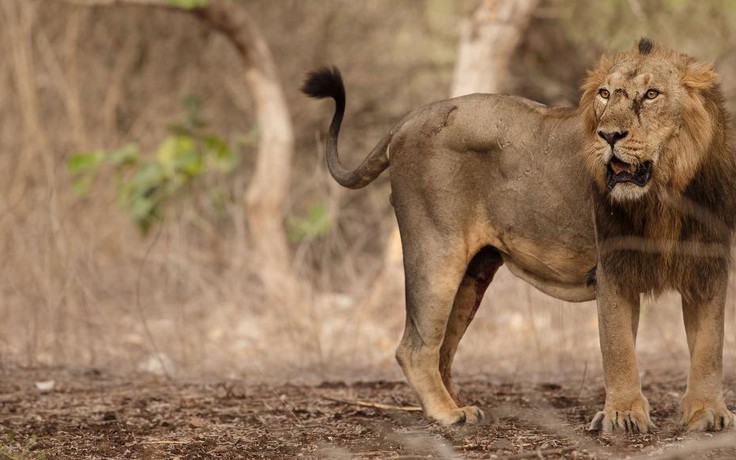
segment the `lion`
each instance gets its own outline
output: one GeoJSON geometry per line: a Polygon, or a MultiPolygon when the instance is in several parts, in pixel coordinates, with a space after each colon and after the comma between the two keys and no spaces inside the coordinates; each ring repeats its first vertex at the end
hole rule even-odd
{"type": "Polygon", "coordinates": [[[505,264],[512,273],[546,294],[570,302],[597,300],[606,392],[605,407],[593,417],[589,430],[646,433],[654,427],[641,386],[634,349],[639,315],[639,296],[673,289],[681,292],[691,363],[687,390],[682,400],[682,424],[690,431],[723,430],[734,427],[734,417],[722,400],[722,345],[730,241],[736,221],[736,166],[730,124],[713,66],[642,40],[633,49],[602,59],[585,80],[579,107],[549,107],[517,96],[474,94],[433,103],[407,114],[385,135],[356,169],[346,169],[338,158],[338,137],[345,110],[345,88],[337,68],[324,68],[309,74],[302,89],[310,97],[334,99],[336,108],[326,141],[326,161],[332,177],[341,185],[354,189],[364,187],[390,168],[391,200],[400,229],[406,281],[406,324],[395,357],[428,418],[445,425],[480,423],[485,418],[482,409],[462,402],[451,384],[451,365],[458,346],[497,270],[505,264]]]}

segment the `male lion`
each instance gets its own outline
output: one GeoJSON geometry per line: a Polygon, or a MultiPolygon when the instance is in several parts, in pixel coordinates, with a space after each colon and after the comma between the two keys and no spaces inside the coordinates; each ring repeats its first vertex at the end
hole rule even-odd
{"type": "Polygon", "coordinates": [[[731,235],[736,221],[736,165],[729,124],[716,74],[710,66],[641,40],[636,48],[602,60],[585,81],[580,108],[552,108],[515,96],[475,94],[433,103],[404,116],[355,170],[347,170],[338,160],[337,139],[346,104],[343,82],[337,69],[323,69],[310,74],[302,90],[311,97],[335,99],[336,108],[327,139],[327,162],[331,175],[343,186],[360,189],[390,167],[391,197],[401,232],[406,280],[406,326],[396,357],[407,379],[417,393],[427,416],[444,424],[476,423],[484,418],[481,409],[461,403],[451,386],[451,366],[455,351],[496,271],[504,262],[514,274],[546,293],[569,302],[597,299],[606,388],[606,407],[593,418],[590,430],[646,432],[652,427],[648,403],[642,394],[634,348],[638,323],[640,294],[675,289],[681,293],[691,362],[687,391],[682,401],[682,422],[690,430],[722,430],[734,426],[734,417],[724,405],[721,392],[724,307],[731,235]]]}

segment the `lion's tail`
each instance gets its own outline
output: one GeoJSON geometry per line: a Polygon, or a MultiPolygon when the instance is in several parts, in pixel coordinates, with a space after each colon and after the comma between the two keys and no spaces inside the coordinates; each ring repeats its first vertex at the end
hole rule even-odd
{"type": "Polygon", "coordinates": [[[388,145],[391,139],[391,133],[387,134],[373,149],[360,165],[353,170],[346,169],[340,162],[338,154],[338,136],[345,109],[346,98],[344,85],[340,72],[336,67],[330,68],[325,67],[309,73],[301,89],[303,93],[314,98],[331,98],[335,100],[336,107],[330,127],[326,145],[326,158],[329,171],[332,176],[340,185],[353,189],[363,188],[375,179],[389,166],[388,145]]]}

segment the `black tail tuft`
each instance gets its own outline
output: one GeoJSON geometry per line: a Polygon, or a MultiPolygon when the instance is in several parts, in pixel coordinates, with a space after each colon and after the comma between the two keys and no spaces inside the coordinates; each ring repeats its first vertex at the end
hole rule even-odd
{"type": "Polygon", "coordinates": [[[334,98],[338,105],[345,102],[345,90],[342,78],[339,70],[335,67],[323,67],[307,74],[305,81],[301,88],[302,93],[314,98],[334,98]]]}

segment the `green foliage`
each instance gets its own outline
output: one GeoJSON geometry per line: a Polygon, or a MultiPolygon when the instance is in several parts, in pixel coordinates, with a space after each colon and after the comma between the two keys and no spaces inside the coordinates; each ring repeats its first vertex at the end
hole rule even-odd
{"type": "Polygon", "coordinates": [[[325,204],[318,203],[311,206],[304,217],[293,217],[288,220],[287,227],[287,234],[289,239],[293,242],[308,242],[328,234],[332,225],[330,210],[325,204]]]}
{"type": "MultiPolygon", "coordinates": [[[[192,9],[204,7],[209,3],[209,0],[167,0],[167,3],[171,5],[186,9],[192,9]]],[[[238,0],[229,0],[233,2],[238,0]]]]}
{"type": "Polygon", "coordinates": [[[208,4],[209,0],[167,0],[168,3],[174,6],[180,7],[186,9],[191,9],[203,7],[208,4]]]}
{"type": "Polygon", "coordinates": [[[200,178],[208,174],[226,174],[234,170],[239,158],[223,139],[207,131],[207,123],[201,118],[201,103],[196,98],[188,97],[182,101],[186,113],[181,124],[169,126],[169,134],[158,146],[153,155],[144,155],[134,143],[113,151],[97,150],[75,153],[67,160],[67,167],[73,178],[72,185],[75,192],[82,197],[87,194],[103,166],[111,167],[115,180],[119,205],[139,227],[143,234],[147,234],[153,224],[162,218],[167,204],[183,195],[200,178]]]}
{"type": "Polygon", "coordinates": [[[94,150],[94,151],[79,153],[70,157],[67,162],[67,167],[70,172],[76,176],[72,183],[73,190],[78,195],[85,195],[89,189],[97,175],[97,171],[99,166],[105,158],[105,152],[101,150],[94,150]]]}

